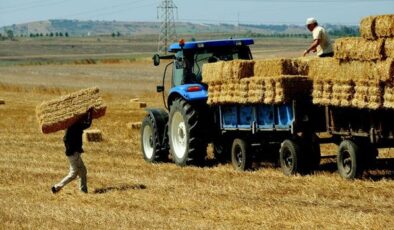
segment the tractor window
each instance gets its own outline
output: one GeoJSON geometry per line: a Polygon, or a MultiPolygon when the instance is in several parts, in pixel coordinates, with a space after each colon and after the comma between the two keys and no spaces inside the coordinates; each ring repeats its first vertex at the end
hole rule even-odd
{"type": "Polygon", "coordinates": [[[172,86],[177,86],[182,84],[183,80],[183,64],[176,60],[174,62],[173,69],[172,86]]]}

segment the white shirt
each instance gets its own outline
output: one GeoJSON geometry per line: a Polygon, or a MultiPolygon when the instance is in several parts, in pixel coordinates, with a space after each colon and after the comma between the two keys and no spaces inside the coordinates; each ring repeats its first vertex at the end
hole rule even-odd
{"type": "Polygon", "coordinates": [[[319,39],[320,41],[319,45],[317,47],[317,55],[319,56],[323,54],[332,53],[333,51],[332,45],[329,37],[328,34],[323,27],[319,26],[316,26],[313,30],[312,32],[313,36],[313,40],[315,40],[319,39]]]}

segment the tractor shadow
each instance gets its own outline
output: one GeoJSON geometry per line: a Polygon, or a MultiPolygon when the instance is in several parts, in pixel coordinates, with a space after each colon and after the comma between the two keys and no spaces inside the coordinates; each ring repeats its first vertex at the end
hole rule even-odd
{"type": "Polygon", "coordinates": [[[93,193],[96,194],[102,194],[114,191],[120,191],[137,190],[142,190],[147,189],[146,185],[140,184],[134,184],[130,185],[124,184],[123,185],[104,187],[102,188],[98,188],[94,189],[93,193]]]}

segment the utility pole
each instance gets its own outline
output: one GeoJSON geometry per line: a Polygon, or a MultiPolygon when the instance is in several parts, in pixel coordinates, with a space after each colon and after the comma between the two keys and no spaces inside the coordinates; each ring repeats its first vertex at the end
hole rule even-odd
{"type": "Polygon", "coordinates": [[[174,12],[175,10],[177,14],[177,7],[172,0],[163,0],[157,8],[158,17],[161,21],[160,31],[158,45],[158,52],[161,53],[167,54],[167,49],[170,43],[175,42],[176,42],[177,38],[177,36],[175,26],[175,19],[174,12]]]}

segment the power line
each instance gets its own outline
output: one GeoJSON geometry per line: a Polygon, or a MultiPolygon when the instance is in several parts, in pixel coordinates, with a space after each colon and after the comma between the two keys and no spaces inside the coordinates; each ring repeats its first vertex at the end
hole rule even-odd
{"type": "Polygon", "coordinates": [[[163,0],[159,6],[157,7],[158,11],[158,18],[162,20],[161,21],[160,31],[158,45],[158,52],[166,54],[167,52],[167,48],[170,42],[174,42],[177,40],[177,36],[176,32],[175,23],[174,10],[177,14],[177,7],[173,2],[172,0],[163,0]]]}

